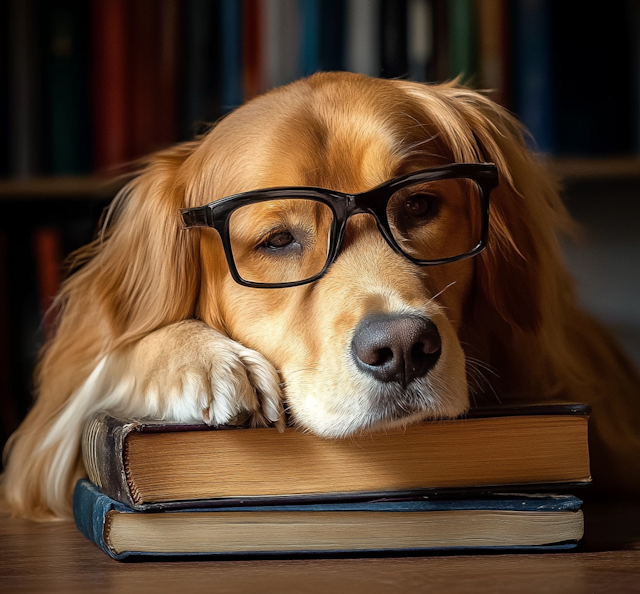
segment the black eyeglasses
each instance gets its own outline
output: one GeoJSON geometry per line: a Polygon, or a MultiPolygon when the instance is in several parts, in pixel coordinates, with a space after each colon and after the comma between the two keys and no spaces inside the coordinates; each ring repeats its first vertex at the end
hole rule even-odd
{"type": "Polygon", "coordinates": [[[310,283],[322,277],[340,252],[349,218],[357,214],[373,214],[381,234],[392,249],[417,265],[437,265],[456,261],[479,254],[486,246],[488,231],[490,193],[498,184],[497,166],[487,163],[471,163],[435,167],[394,178],[366,192],[350,194],[320,188],[300,187],[283,187],[240,193],[200,207],[181,209],[184,228],[209,227],[216,229],[222,240],[230,272],[235,281],[246,286],[261,288],[282,288],[310,283]]]}

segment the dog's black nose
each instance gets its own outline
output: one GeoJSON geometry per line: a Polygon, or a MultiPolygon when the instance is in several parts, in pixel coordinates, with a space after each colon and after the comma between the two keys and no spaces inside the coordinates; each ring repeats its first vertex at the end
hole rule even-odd
{"type": "Polygon", "coordinates": [[[397,382],[406,387],[412,380],[425,375],[437,362],[441,353],[441,340],[437,328],[433,322],[425,318],[409,315],[375,315],[363,319],[356,329],[352,342],[352,346],[355,362],[360,369],[382,382],[397,382]]]}

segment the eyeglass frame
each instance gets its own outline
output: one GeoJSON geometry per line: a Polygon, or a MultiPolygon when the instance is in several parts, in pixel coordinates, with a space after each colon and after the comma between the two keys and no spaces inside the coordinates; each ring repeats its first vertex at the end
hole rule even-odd
{"type": "Polygon", "coordinates": [[[336,259],[342,248],[348,219],[355,214],[369,214],[373,216],[378,228],[388,245],[397,253],[418,266],[433,266],[459,261],[477,255],[486,248],[489,228],[489,205],[491,191],[499,185],[498,167],[492,163],[456,163],[426,169],[395,177],[369,190],[354,194],[314,187],[279,187],[249,191],[232,195],[202,206],[180,209],[184,229],[197,228],[214,228],[220,236],[231,276],[240,285],[256,288],[283,288],[308,284],[321,278],[336,259]],[[232,213],[243,206],[275,200],[302,199],[323,203],[331,209],[333,216],[326,262],[322,270],[309,278],[299,281],[276,283],[261,283],[247,280],[241,277],[235,264],[229,231],[229,224],[232,213]],[[416,259],[403,251],[394,238],[388,221],[387,210],[389,201],[396,192],[415,183],[446,180],[449,179],[468,179],[476,183],[479,189],[481,209],[481,230],[479,242],[469,251],[459,255],[433,260],[416,259]]]}

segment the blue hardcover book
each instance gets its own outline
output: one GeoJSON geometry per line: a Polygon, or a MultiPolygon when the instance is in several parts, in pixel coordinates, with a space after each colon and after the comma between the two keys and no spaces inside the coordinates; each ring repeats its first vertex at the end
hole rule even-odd
{"type": "Polygon", "coordinates": [[[80,479],[75,488],[73,506],[75,522],[81,532],[113,558],[120,560],[132,556],[246,556],[354,554],[400,552],[426,552],[488,550],[500,552],[530,550],[564,550],[574,548],[583,535],[582,501],[570,495],[497,495],[492,498],[431,500],[425,498],[406,500],[383,499],[367,502],[229,507],[151,512],[138,512],[104,495],[89,481],[80,479]]]}

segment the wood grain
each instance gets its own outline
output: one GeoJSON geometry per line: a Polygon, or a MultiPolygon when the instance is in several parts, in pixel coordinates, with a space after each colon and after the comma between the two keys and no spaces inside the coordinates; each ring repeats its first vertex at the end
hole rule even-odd
{"type": "Polygon", "coordinates": [[[452,593],[516,592],[527,593],[554,592],[575,593],[640,592],[640,502],[616,503],[599,501],[585,504],[586,532],[583,549],[575,553],[551,554],[503,554],[311,559],[281,559],[273,560],[144,562],[124,563],[111,560],[77,531],[71,522],[41,524],[10,518],[6,511],[0,512],[0,588],[1,592],[110,592],[142,594],[148,592],[208,592],[241,594],[258,592],[299,593],[324,593],[347,592],[351,594],[403,593],[425,592],[452,593]]]}

